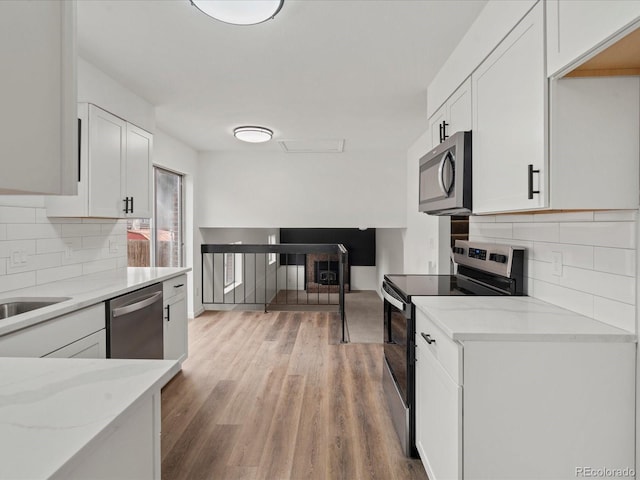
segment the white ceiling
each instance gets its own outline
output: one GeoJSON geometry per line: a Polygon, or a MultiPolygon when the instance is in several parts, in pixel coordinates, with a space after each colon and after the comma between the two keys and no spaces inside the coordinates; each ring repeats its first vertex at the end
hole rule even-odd
{"type": "Polygon", "coordinates": [[[156,106],[156,122],[158,127],[200,151],[280,151],[278,143],[247,145],[232,138],[232,128],[241,125],[259,125],[274,129],[274,139],[316,140],[345,138],[345,151],[382,150],[405,150],[426,128],[426,87],[485,4],[487,0],[287,0],[274,20],[252,26],[232,26],[207,17],[185,0],[79,0],[78,5],[78,41],[81,56],[156,106]]]}

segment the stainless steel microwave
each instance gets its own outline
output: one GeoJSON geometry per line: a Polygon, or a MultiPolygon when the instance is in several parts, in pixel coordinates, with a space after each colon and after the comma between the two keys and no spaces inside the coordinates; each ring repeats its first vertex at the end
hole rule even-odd
{"type": "Polygon", "coordinates": [[[419,164],[419,211],[434,215],[470,215],[472,208],[472,179],[471,152],[472,148],[471,131],[461,131],[452,135],[420,159],[419,164]]]}

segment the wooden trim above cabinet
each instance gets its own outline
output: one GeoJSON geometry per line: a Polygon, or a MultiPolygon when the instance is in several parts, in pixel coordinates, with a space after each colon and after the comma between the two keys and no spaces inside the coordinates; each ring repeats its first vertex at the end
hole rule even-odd
{"type": "Polygon", "coordinates": [[[608,76],[636,76],[640,75],[640,28],[638,28],[622,38],[578,67],[567,74],[566,77],[585,77],[608,76]]]}

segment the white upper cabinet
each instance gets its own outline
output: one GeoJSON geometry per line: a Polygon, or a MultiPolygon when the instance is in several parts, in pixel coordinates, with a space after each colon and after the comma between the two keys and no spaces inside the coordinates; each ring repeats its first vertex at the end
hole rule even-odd
{"type": "Polygon", "coordinates": [[[591,0],[587,1],[565,0],[547,0],[547,73],[552,76],[562,71],[566,67],[585,59],[611,37],[615,36],[640,20],[640,0],[591,0]]]}
{"type": "Polygon", "coordinates": [[[523,19],[474,72],[472,76],[473,106],[473,212],[478,213],[539,209],[548,206],[546,138],[547,79],[545,73],[543,4],[539,2],[523,19]]]}
{"type": "Polygon", "coordinates": [[[453,134],[457,132],[471,130],[472,120],[471,91],[471,78],[468,78],[447,100],[434,114],[429,120],[429,129],[432,142],[431,147],[434,147],[453,134]]]}
{"type": "Polygon", "coordinates": [[[123,196],[130,199],[130,215],[139,218],[150,218],[152,215],[152,201],[151,197],[152,187],[152,164],[153,136],[148,132],[127,122],[126,159],[126,169],[123,184],[123,196]]]}
{"type": "Polygon", "coordinates": [[[0,179],[0,194],[76,194],[77,172],[76,66],[75,17],[76,4],[73,0],[40,2],[4,0],[0,2],[0,30],[4,39],[0,44],[0,63],[2,67],[2,86],[0,94],[0,153],[3,158],[0,179]]]}
{"type": "Polygon", "coordinates": [[[74,197],[47,197],[47,215],[52,216],[123,218],[150,218],[152,214],[151,187],[153,138],[151,134],[92,104],[80,103],[77,108],[80,125],[80,146],[81,156],[78,195],[74,197]]]}

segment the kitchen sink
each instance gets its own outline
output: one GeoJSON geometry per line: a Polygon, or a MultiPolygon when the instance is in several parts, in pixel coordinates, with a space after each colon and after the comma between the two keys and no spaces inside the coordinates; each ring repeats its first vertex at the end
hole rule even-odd
{"type": "Polygon", "coordinates": [[[0,320],[41,308],[62,302],[69,299],[69,297],[36,297],[32,298],[23,298],[9,299],[5,300],[0,303],[0,320]]]}

